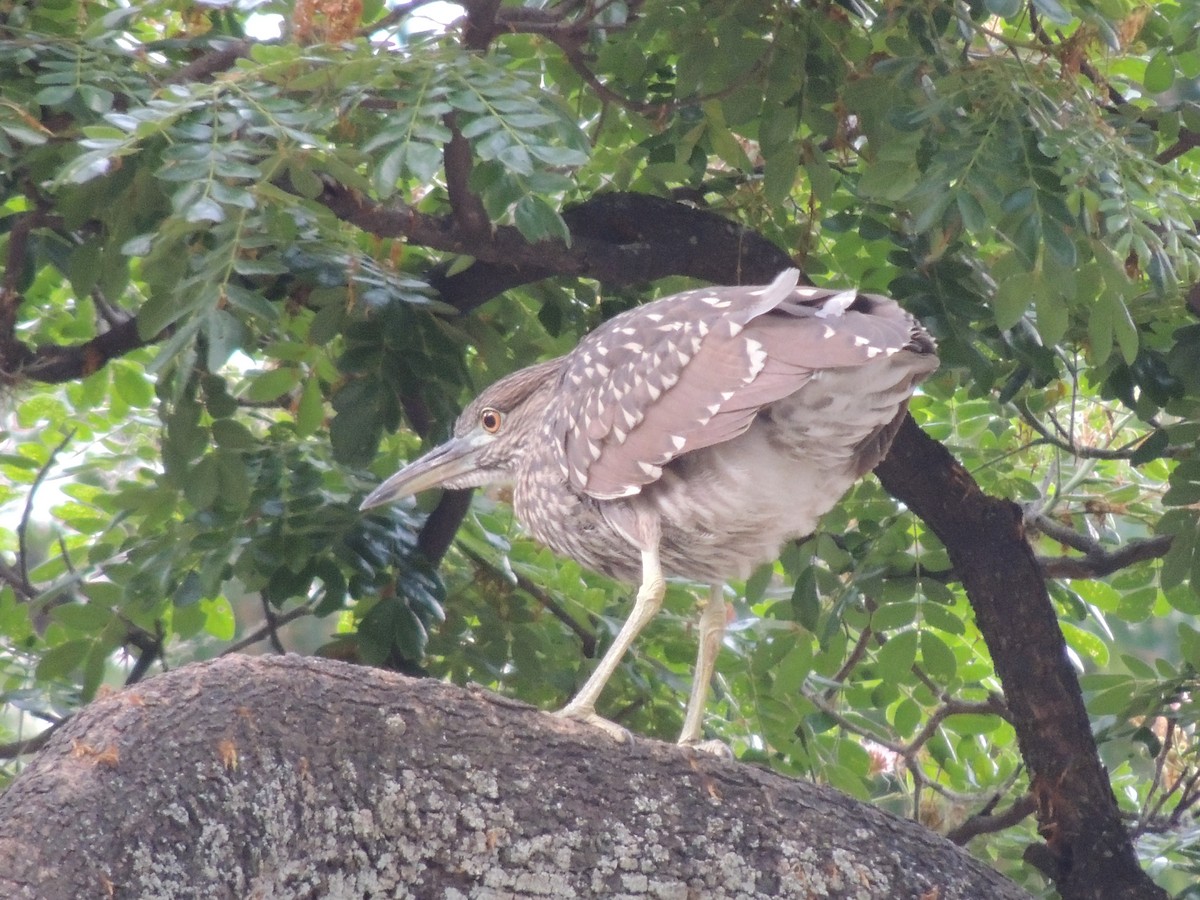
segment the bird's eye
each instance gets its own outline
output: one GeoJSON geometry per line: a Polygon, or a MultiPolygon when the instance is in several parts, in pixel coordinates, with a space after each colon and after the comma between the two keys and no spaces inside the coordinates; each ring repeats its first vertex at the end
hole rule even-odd
{"type": "Polygon", "coordinates": [[[487,408],[482,411],[480,415],[480,424],[487,433],[491,434],[495,434],[500,430],[502,423],[502,416],[500,412],[493,408],[487,408]]]}

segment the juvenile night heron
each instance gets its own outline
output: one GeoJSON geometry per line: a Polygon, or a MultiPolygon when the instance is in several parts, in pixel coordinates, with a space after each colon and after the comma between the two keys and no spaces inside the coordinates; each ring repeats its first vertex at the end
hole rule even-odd
{"type": "Polygon", "coordinates": [[[464,488],[499,482],[512,483],[515,515],[536,539],[589,568],[640,585],[633,610],[592,675],[559,715],[601,726],[620,739],[627,733],[595,713],[596,700],[628,648],[662,606],[666,576],[678,576],[712,585],[699,625],[699,653],[680,743],[698,743],[709,682],[727,621],[722,585],[777,557],[784,542],[810,535],[825,512],[886,454],[915,385],[938,366],[934,342],[921,325],[890,298],[858,293],[797,286],[799,271],[789,268],[767,286],[711,287],[676,294],[623,313],[590,333],[567,355],[525,368],[496,382],[471,403],[457,420],[452,438],[393,475],[365,499],[363,510],[433,487],[464,488]]]}

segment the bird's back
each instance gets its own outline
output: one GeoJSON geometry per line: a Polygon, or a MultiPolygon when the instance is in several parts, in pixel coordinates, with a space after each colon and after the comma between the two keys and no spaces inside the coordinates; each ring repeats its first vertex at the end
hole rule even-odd
{"type": "Polygon", "coordinates": [[[663,568],[670,574],[714,582],[746,575],[757,565],[776,556],[783,541],[807,535],[852,483],[883,458],[915,385],[938,366],[931,337],[897,303],[885,297],[796,286],[793,269],[766,287],[701,289],[676,295],[622,314],[587,336],[561,363],[557,400],[546,411],[542,445],[550,456],[517,477],[516,510],[537,538],[588,566],[626,580],[638,579],[637,529],[630,524],[652,516],[660,525],[663,568]],[[565,520],[574,524],[569,530],[553,525],[565,520]]]}

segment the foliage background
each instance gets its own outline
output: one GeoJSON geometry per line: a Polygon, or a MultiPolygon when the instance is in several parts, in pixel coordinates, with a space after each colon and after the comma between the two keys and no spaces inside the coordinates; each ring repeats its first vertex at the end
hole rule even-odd
{"type": "MultiPolygon", "coordinates": [[[[944,365],[911,406],[924,431],[945,444],[989,493],[1022,503],[1114,789],[1145,867],[1165,887],[1184,896],[1200,874],[1195,685],[1200,648],[1194,576],[1200,571],[1200,255],[1195,233],[1200,135],[1200,8],[1189,2],[724,2],[470,4],[471,18],[447,30],[419,31],[426,4],[117,3],[8,4],[0,30],[1,352],[5,413],[0,425],[0,735],[10,777],[45,721],[57,722],[101,690],[189,660],[247,648],[321,652],[492,687],[547,708],[564,703],[628,608],[629,592],[523,539],[502,496],[477,497],[440,569],[436,532],[422,522],[432,498],[363,517],[356,508],[367,489],[448,429],[458,408],[483,385],[529,362],[567,351],[587,329],[633,303],[695,284],[665,260],[615,265],[591,252],[587,202],[628,193],[668,197],[718,214],[784,249],[812,280],[892,294],[936,333],[944,365]],[[283,38],[247,38],[246,26],[282,20],[283,38]],[[513,288],[487,303],[499,271],[517,271],[513,288]]],[[[1045,879],[1020,857],[1033,838],[1030,785],[988,653],[942,545],[872,479],[860,484],[811,538],[736,589],[739,599],[706,728],[743,756],[872,800],[966,841],[972,850],[1037,891],[1045,879]]],[[[638,732],[669,738],[679,728],[693,651],[694,594],[681,584],[606,692],[604,713],[638,732]]]]}

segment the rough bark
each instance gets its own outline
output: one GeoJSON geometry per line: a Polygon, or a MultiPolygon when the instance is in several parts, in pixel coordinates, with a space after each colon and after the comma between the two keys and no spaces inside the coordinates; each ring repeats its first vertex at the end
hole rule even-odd
{"type": "Polygon", "coordinates": [[[326,660],[232,657],[180,669],[95,702],[64,727],[0,798],[0,895],[7,898],[438,897],[586,896],[645,897],[1018,898],[1026,895],[993,871],[926,829],[824,788],[646,739],[618,746],[597,730],[555,718],[492,695],[326,660]]]}
{"type": "Polygon", "coordinates": [[[987,495],[942,445],[925,435],[909,416],[899,432],[887,459],[875,470],[885,487],[925,522],[942,541],[963,584],[1000,678],[1023,758],[1029,766],[1040,831],[1046,843],[1027,852],[1027,858],[1053,878],[1061,895],[1068,900],[1165,897],[1139,866],[1093,738],[1078,679],[1067,656],[1066,645],[1037,560],[1025,536],[1021,509],[1013,502],[987,495]]]}

